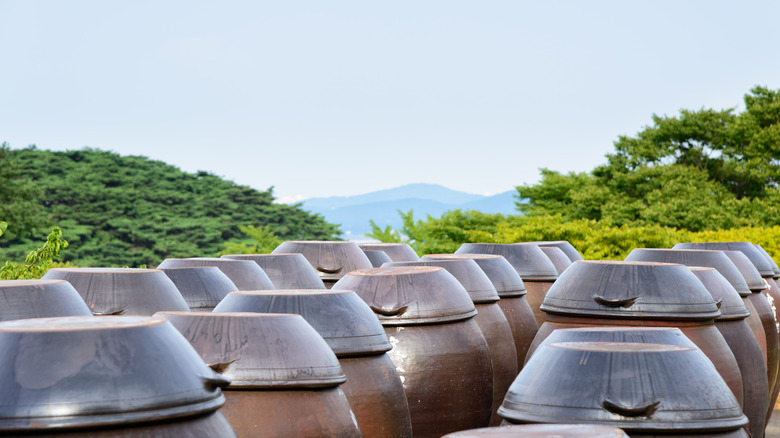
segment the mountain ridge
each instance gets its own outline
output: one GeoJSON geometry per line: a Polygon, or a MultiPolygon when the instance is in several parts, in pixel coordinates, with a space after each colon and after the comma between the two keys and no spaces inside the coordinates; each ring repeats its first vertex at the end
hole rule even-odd
{"type": "Polygon", "coordinates": [[[346,238],[358,238],[371,231],[369,220],[374,221],[380,227],[390,226],[394,229],[401,229],[402,223],[398,211],[406,212],[412,210],[416,218],[423,219],[428,216],[438,217],[447,211],[456,210],[475,210],[485,213],[518,214],[515,207],[514,189],[491,196],[481,195],[458,191],[436,184],[414,183],[392,188],[351,196],[339,196],[308,199],[300,202],[303,209],[322,215],[328,222],[341,225],[346,238]]]}

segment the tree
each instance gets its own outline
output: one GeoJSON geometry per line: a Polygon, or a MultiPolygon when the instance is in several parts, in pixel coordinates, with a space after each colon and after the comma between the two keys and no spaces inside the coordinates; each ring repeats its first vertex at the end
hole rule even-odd
{"type": "Polygon", "coordinates": [[[568,220],[585,219],[601,220],[610,225],[637,224],[657,224],[696,231],[744,226],[769,226],[780,224],[780,210],[776,207],[780,194],[780,94],[764,87],[755,87],[745,97],[746,111],[736,114],[734,108],[719,111],[704,109],[696,111],[682,110],[677,118],[653,115],[653,125],[646,127],[634,137],[622,136],[615,142],[615,153],[607,155],[607,163],[596,168],[592,172],[563,174],[543,169],[541,183],[517,187],[517,197],[527,202],[517,202],[517,209],[531,216],[560,215],[568,220]]]}
{"type": "Polygon", "coordinates": [[[47,221],[47,215],[40,203],[42,194],[41,190],[22,175],[20,162],[7,143],[3,141],[0,145],[0,219],[12,224],[11,228],[7,231],[5,239],[9,240],[18,237],[25,237],[32,236],[35,230],[43,226],[47,221]]]}

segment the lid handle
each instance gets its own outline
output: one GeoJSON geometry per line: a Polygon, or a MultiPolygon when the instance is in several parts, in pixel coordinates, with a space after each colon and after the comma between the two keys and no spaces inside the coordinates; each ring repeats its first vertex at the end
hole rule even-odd
{"type": "Polygon", "coordinates": [[[378,307],[373,305],[369,305],[372,311],[373,311],[377,314],[384,316],[398,316],[404,313],[409,308],[408,304],[405,304],[399,307],[387,309],[378,307]]]}
{"type": "Polygon", "coordinates": [[[204,385],[209,391],[213,391],[217,389],[223,389],[227,387],[231,383],[230,379],[215,372],[211,376],[203,377],[204,385]]]}
{"type": "Polygon", "coordinates": [[[125,313],[125,309],[110,309],[103,312],[93,312],[94,317],[95,316],[117,316],[122,315],[125,313]]]}
{"type": "Polygon", "coordinates": [[[336,274],[340,272],[343,268],[344,267],[333,268],[333,269],[321,267],[322,266],[315,266],[315,269],[320,272],[327,274],[336,274]]]}
{"type": "Polygon", "coordinates": [[[595,296],[594,300],[597,304],[609,307],[615,308],[620,307],[627,308],[632,306],[636,301],[639,297],[638,296],[625,299],[610,299],[599,296],[595,296]]]}
{"type": "Polygon", "coordinates": [[[716,303],[717,309],[720,309],[722,305],[723,299],[721,298],[719,299],[718,299],[716,303]]]}
{"type": "Polygon", "coordinates": [[[660,400],[643,406],[635,407],[630,407],[624,406],[606,399],[605,399],[601,405],[608,411],[615,414],[630,418],[639,417],[645,417],[650,418],[656,411],[660,403],[660,400]]]}

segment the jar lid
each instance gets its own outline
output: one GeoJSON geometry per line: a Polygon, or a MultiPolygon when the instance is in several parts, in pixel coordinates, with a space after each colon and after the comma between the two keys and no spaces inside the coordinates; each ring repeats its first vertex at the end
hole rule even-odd
{"type": "Polygon", "coordinates": [[[198,267],[211,266],[219,268],[235,285],[240,290],[266,290],[275,288],[269,277],[258,264],[248,260],[236,260],[208,257],[195,257],[193,258],[168,258],[158,265],[158,269],[188,267],[198,267]]]}
{"type": "Polygon", "coordinates": [[[177,288],[164,272],[158,269],[114,268],[52,268],[41,278],[46,279],[60,279],[69,282],[78,292],[94,315],[151,315],[158,311],[166,310],[187,311],[189,307],[177,288]]]}
{"type": "Polygon", "coordinates": [[[486,254],[480,254],[460,253],[458,254],[428,254],[422,257],[421,260],[448,260],[469,259],[474,260],[477,264],[489,278],[496,290],[500,298],[516,297],[526,295],[527,291],[521,277],[508,261],[502,255],[486,254]]]}
{"type": "Polygon", "coordinates": [[[687,249],[705,249],[731,251],[741,251],[750,261],[759,272],[762,277],[770,277],[774,275],[774,271],[772,265],[751,242],[690,242],[688,243],[678,243],[672,248],[687,249]]]}
{"type": "Polygon", "coordinates": [[[506,244],[484,243],[463,243],[456,253],[472,253],[495,254],[504,256],[508,262],[512,265],[521,277],[524,282],[531,281],[555,281],[558,277],[555,267],[551,261],[537,245],[529,244],[506,244]]]}
{"type": "Polygon", "coordinates": [[[570,242],[563,240],[559,241],[543,241],[523,242],[521,243],[535,244],[541,247],[556,247],[562,250],[572,262],[580,260],[583,260],[583,256],[581,254],[570,242]]]}
{"type": "Polygon", "coordinates": [[[546,247],[541,245],[540,248],[548,257],[552,262],[555,267],[557,272],[559,276],[570,266],[572,262],[564,252],[560,248],[552,246],[546,247]]]}
{"type": "Polygon", "coordinates": [[[780,278],[780,268],[768,252],[759,244],[753,244],[756,248],[768,261],[772,267],[773,273],[773,278],[780,278]]]}
{"type": "Polygon", "coordinates": [[[588,424],[528,424],[524,425],[506,425],[495,427],[491,427],[454,432],[443,436],[442,438],[476,438],[487,437],[502,438],[500,437],[513,438],[522,437],[531,438],[629,438],[622,429],[608,426],[588,424]]]}
{"type": "Polygon", "coordinates": [[[714,320],[720,313],[714,300],[702,283],[683,265],[666,263],[613,261],[577,261],[572,264],[550,288],[540,308],[549,313],[589,317],[593,316],[610,318],[684,320],[714,320]]]}
{"type": "Polygon", "coordinates": [[[713,268],[709,267],[688,267],[691,271],[704,285],[719,305],[721,316],[717,317],[716,321],[745,319],[751,315],[739,293],[736,290],[720,272],[713,268]]]}
{"type": "Polygon", "coordinates": [[[444,268],[449,272],[461,283],[468,293],[474,303],[493,303],[499,301],[499,296],[495,288],[489,278],[474,260],[466,259],[454,260],[427,260],[400,262],[392,262],[384,264],[383,267],[411,266],[436,266],[444,268]]]}
{"type": "Polygon", "coordinates": [[[219,268],[212,266],[197,267],[166,268],[161,269],[173,282],[184,298],[191,310],[211,310],[230,292],[238,290],[236,286],[219,268]]]}
{"type": "Polygon", "coordinates": [[[728,251],[724,250],[723,253],[732,261],[746,281],[750,290],[754,292],[760,292],[768,287],[760,273],[746,255],[740,251],[728,251]]]}
{"type": "Polygon", "coordinates": [[[388,256],[386,252],[379,250],[364,250],[363,251],[370,261],[373,267],[382,267],[383,264],[392,262],[392,259],[388,256]]]}
{"type": "Polygon", "coordinates": [[[288,313],[301,315],[324,339],[338,357],[381,353],[393,349],[383,327],[368,305],[351,290],[284,290],[262,291],[243,291],[230,293],[213,311],[218,312],[288,313]]]}
{"type": "Polygon", "coordinates": [[[79,294],[70,283],[64,280],[6,280],[0,281],[0,298],[3,304],[0,308],[0,321],[4,321],[20,319],[65,316],[92,316],[92,312],[79,294]]]}
{"type": "Polygon", "coordinates": [[[320,335],[300,315],[233,312],[159,312],[156,316],[162,316],[169,320],[193,346],[200,356],[211,368],[231,380],[230,389],[247,388],[262,389],[335,387],[345,382],[346,378],[334,353],[320,335]]]}
{"type": "Polygon", "coordinates": [[[396,267],[362,269],[350,272],[334,285],[333,289],[352,290],[374,311],[383,326],[397,326],[452,322],[463,320],[473,317],[477,312],[471,298],[466,290],[457,279],[444,268],[432,266],[396,267]]]}
{"type": "Polygon", "coordinates": [[[363,242],[359,242],[358,245],[362,250],[377,250],[384,251],[392,261],[416,261],[420,258],[411,246],[405,243],[383,243],[363,242]]]}
{"type": "Polygon", "coordinates": [[[276,289],[325,289],[325,286],[318,274],[313,267],[303,255],[299,253],[294,253],[286,254],[280,253],[278,254],[242,254],[222,255],[221,258],[235,260],[251,260],[258,264],[268,276],[276,289]]]}
{"type": "MultiPolygon", "coordinates": [[[[664,344],[617,342],[560,342],[543,344],[530,358],[509,389],[498,414],[512,422],[577,423],[594,423],[621,428],[630,434],[642,431],[654,434],[689,432],[684,435],[723,430],[735,430],[747,424],[747,419],[731,391],[702,351],[694,347],[664,344]]],[[[583,262],[574,262],[573,267],[583,262]]]]}
{"type": "Polygon", "coordinates": [[[80,316],[15,320],[0,323],[0,385],[0,432],[68,429],[145,422],[214,411],[225,402],[220,388],[227,386],[230,381],[210,370],[180,333],[162,317],[118,316],[107,317],[80,316]]]}
{"type": "Polygon", "coordinates": [[[643,248],[638,248],[631,251],[625,261],[650,261],[655,262],[678,263],[687,266],[691,266],[712,267],[719,271],[732,285],[742,296],[748,296],[752,293],[744,277],[735,264],[723,251],[713,250],[671,249],[643,248]]]}
{"type": "Polygon", "coordinates": [[[323,281],[334,281],[339,279],[349,272],[354,270],[372,268],[371,262],[355,242],[333,241],[285,241],[272,251],[272,254],[285,253],[301,253],[310,263],[323,281]]]}

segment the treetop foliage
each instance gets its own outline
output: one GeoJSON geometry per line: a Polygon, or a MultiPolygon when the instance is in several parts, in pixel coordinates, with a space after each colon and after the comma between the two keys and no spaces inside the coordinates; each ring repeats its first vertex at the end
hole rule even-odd
{"type": "Polygon", "coordinates": [[[652,115],[653,125],[646,127],[635,136],[621,136],[615,143],[615,153],[607,155],[607,163],[597,167],[591,172],[563,174],[542,168],[542,180],[539,184],[519,186],[517,197],[528,202],[517,202],[517,209],[532,216],[560,215],[567,220],[592,219],[616,226],[627,224],[649,225],[654,224],[694,231],[724,229],[749,226],[756,227],[780,225],[780,188],[780,93],[763,87],[755,87],[744,97],[746,110],[737,114],[733,108],[719,111],[704,108],[696,111],[683,110],[675,117],[652,115]]]}
{"type": "MultiPolygon", "coordinates": [[[[342,233],[337,226],[326,222],[322,216],[302,210],[299,205],[274,204],[273,188],[263,191],[236,184],[207,172],[188,173],[168,164],[139,156],[121,156],[117,153],[88,148],[63,152],[38,150],[34,147],[11,151],[4,143],[0,153],[12,155],[22,179],[38,189],[37,205],[42,207],[45,226],[57,225],[65,231],[72,246],[62,258],[81,266],[154,266],[167,257],[215,256],[228,241],[245,239],[239,227],[249,225],[264,227],[280,239],[293,240],[317,239],[321,240],[338,239],[342,233]]],[[[0,217],[10,223],[8,235],[0,239],[0,259],[21,259],[35,244],[27,238],[9,235],[17,224],[9,218],[0,217]]],[[[0,200],[6,190],[0,186],[0,200]]]]}

